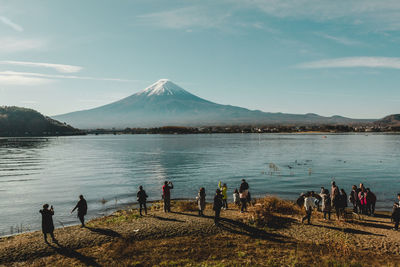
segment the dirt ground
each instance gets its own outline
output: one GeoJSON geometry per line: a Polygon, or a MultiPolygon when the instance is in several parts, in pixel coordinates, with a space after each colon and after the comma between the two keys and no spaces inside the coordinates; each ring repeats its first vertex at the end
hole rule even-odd
{"type": "Polygon", "coordinates": [[[400,259],[400,232],[391,230],[393,226],[387,216],[382,214],[375,217],[351,218],[345,221],[333,219],[325,222],[319,212],[314,214],[311,225],[301,224],[299,215],[278,215],[281,223],[275,228],[258,228],[248,223],[248,214],[231,209],[221,212],[222,220],[220,226],[215,226],[213,220],[213,212],[209,206],[204,217],[199,217],[195,211],[177,211],[170,213],[165,213],[159,210],[151,210],[147,216],[139,217],[137,210],[126,210],[117,212],[112,215],[90,221],[85,229],[75,226],[62,228],[55,231],[57,242],[48,244],[44,240],[40,231],[0,239],[0,266],[152,266],[156,265],[167,266],[316,266],[396,266],[400,259]]]}

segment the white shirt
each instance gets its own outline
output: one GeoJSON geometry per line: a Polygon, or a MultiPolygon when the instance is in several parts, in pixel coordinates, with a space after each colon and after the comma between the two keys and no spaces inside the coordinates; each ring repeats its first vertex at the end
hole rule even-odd
{"type": "Polygon", "coordinates": [[[313,197],[306,197],[304,201],[304,206],[306,210],[312,209],[312,208],[316,207],[315,202],[315,198],[313,197]]]}

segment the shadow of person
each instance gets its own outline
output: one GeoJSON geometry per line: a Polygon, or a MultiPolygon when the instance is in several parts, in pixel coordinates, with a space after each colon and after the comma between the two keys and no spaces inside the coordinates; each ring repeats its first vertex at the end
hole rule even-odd
{"type": "Polygon", "coordinates": [[[154,218],[162,221],[166,221],[177,222],[185,222],[185,221],[172,218],[168,218],[162,217],[155,215],[153,215],[154,218]]]}
{"type": "Polygon", "coordinates": [[[279,234],[273,233],[269,233],[262,229],[256,228],[242,222],[237,221],[230,219],[224,218],[220,218],[220,220],[218,226],[222,229],[232,233],[235,234],[243,235],[258,239],[267,240],[279,243],[288,243],[289,241],[283,239],[287,239],[288,238],[284,236],[279,234]]]}
{"type": "Polygon", "coordinates": [[[206,218],[210,219],[215,217],[212,216],[208,216],[206,215],[200,216],[196,214],[186,213],[182,212],[178,212],[174,211],[175,212],[171,212],[173,213],[181,215],[196,217],[201,218],[206,218]]]}
{"type": "Polygon", "coordinates": [[[379,236],[384,236],[386,235],[377,234],[369,232],[356,229],[350,228],[343,228],[331,226],[321,225],[316,224],[312,224],[312,226],[316,227],[325,228],[329,229],[343,232],[347,233],[356,234],[366,235],[379,236]]]}
{"type": "Polygon", "coordinates": [[[98,228],[91,227],[85,226],[85,228],[86,228],[92,232],[99,234],[108,236],[113,237],[122,238],[122,235],[117,232],[110,229],[98,228]]]}
{"type": "Polygon", "coordinates": [[[76,259],[88,266],[91,266],[100,267],[101,265],[97,263],[93,257],[86,256],[80,253],[73,249],[65,247],[58,243],[58,241],[54,241],[55,245],[48,243],[48,247],[49,245],[55,252],[59,254],[67,257],[76,259]]]}

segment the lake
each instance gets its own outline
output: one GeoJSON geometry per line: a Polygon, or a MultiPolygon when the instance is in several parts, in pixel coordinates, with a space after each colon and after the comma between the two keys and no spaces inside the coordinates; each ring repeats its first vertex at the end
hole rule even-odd
{"type": "Polygon", "coordinates": [[[249,183],[252,196],[260,196],[270,194],[293,200],[302,192],[313,190],[319,192],[321,185],[329,188],[332,179],[349,194],[352,185],[362,182],[378,196],[377,209],[390,210],[400,188],[399,184],[400,148],[400,135],[388,134],[333,134],[329,135],[311,134],[206,134],[202,135],[97,135],[66,137],[0,139],[0,235],[5,235],[18,230],[40,230],[41,218],[39,211],[44,203],[54,204],[55,212],[54,220],[56,227],[79,223],[75,214],[69,214],[77,201],[79,194],[83,194],[88,202],[89,209],[88,218],[105,215],[122,206],[135,202],[138,185],[143,185],[151,200],[161,199],[161,188],[165,180],[171,180],[175,187],[172,191],[172,198],[185,198],[194,199],[200,186],[205,186],[208,200],[212,199],[219,180],[227,183],[230,201],[234,189],[239,187],[241,178],[245,178],[249,183]]]}

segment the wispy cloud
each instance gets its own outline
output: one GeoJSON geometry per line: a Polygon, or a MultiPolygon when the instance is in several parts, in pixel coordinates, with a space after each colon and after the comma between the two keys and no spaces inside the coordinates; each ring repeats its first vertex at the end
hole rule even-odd
{"type": "Polygon", "coordinates": [[[35,62],[15,61],[0,61],[0,64],[11,65],[19,66],[38,67],[50,68],[62,73],[74,73],[78,72],[83,69],[81,68],[83,67],[70,65],[61,64],[43,63],[39,62],[35,62]]]}
{"type": "Polygon", "coordinates": [[[5,53],[16,52],[33,50],[37,50],[45,47],[46,45],[46,41],[38,39],[22,39],[10,37],[0,37],[0,53],[5,53]]]}
{"type": "Polygon", "coordinates": [[[16,31],[21,32],[25,30],[19,25],[12,21],[8,18],[3,16],[0,16],[0,22],[1,22],[7,26],[8,26],[15,30],[16,31]]]}
{"type": "Polygon", "coordinates": [[[30,86],[34,86],[47,84],[53,82],[51,79],[42,78],[38,77],[32,77],[21,75],[16,74],[12,75],[4,75],[0,74],[0,84],[3,85],[9,85],[30,86]]]}
{"type": "Polygon", "coordinates": [[[344,58],[340,58],[321,60],[317,61],[307,62],[297,65],[296,67],[306,69],[311,69],[332,68],[352,68],[356,67],[379,68],[385,68],[400,69],[400,58],[394,57],[346,57],[344,58]]]}
{"type": "Polygon", "coordinates": [[[152,13],[141,15],[137,17],[140,23],[164,28],[177,29],[190,29],[195,27],[206,28],[220,28],[231,15],[227,12],[222,12],[218,11],[218,14],[215,14],[212,9],[201,7],[194,6],[188,7],[175,9],[171,10],[152,13]]]}
{"type": "Polygon", "coordinates": [[[356,25],[362,25],[366,26],[371,30],[396,30],[400,29],[400,1],[394,0],[381,1],[371,0],[354,0],[350,1],[346,0],[327,1],[315,0],[227,0],[227,2],[234,3],[238,6],[249,8],[254,8],[260,10],[266,14],[274,17],[285,18],[304,19],[319,22],[333,20],[338,20],[344,23],[356,25]]]}
{"type": "Polygon", "coordinates": [[[63,75],[56,75],[37,73],[24,72],[6,71],[0,71],[0,76],[7,77],[11,76],[12,77],[16,77],[37,78],[45,80],[45,79],[49,79],[49,83],[50,82],[54,79],[69,79],[86,80],[103,81],[124,82],[139,82],[139,80],[133,80],[114,78],[92,77],[85,76],[63,75]]]}
{"type": "Polygon", "coordinates": [[[333,41],[340,44],[350,46],[362,45],[363,43],[359,41],[350,39],[346,37],[342,37],[334,36],[322,33],[316,33],[317,35],[329,40],[333,41]]]}

